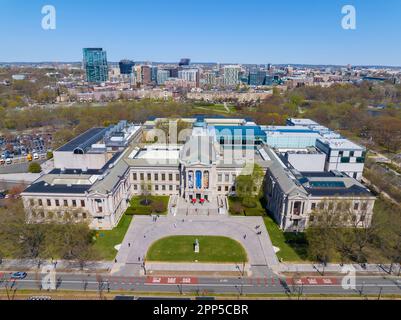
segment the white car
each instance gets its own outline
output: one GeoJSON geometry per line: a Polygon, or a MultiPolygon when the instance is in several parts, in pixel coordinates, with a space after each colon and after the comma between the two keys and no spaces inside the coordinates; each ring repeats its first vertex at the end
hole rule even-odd
{"type": "Polygon", "coordinates": [[[34,153],[33,156],[33,160],[39,160],[39,156],[38,153],[34,153]]]}
{"type": "Polygon", "coordinates": [[[12,164],[12,159],[11,158],[7,158],[6,160],[6,164],[8,165],[12,164]]]}

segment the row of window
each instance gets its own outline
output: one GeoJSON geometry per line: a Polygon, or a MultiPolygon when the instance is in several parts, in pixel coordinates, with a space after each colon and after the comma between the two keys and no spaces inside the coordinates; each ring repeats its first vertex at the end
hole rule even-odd
{"type": "MultiPolygon", "coordinates": [[[[142,172],[138,174],[139,173],[134,172],[132,176],[134,181],[139,181],[137,180],[144,181],[145,181],[145,177],[146,175],[146,180],[151,181],[151,180],[156,181],[174,181],[174,174],[172,173],[146,173],[146,174],[142,172]],[[152,176],[153,174],[153,178],[152,180],[152,176]]],[[[175,174],[175,181],[179,181],[180,180],[180,176],[177,172],[177,174],[175,174]]]]}
{"type": "MultiPolygon", "coordinates": [[[[228,173],[224,173],[226,174],[219,173],[218,176],[218,182],[223,182],[223,175],[224,177],[224,181],[225,183],[229,183],[230,181],[230,174],[228,173]]],[[[232,181],[235,181],[236,179],[237,174],[236,176],[236,174],[232,174],[232,181]]]]}
{"type": "MultiPolygon", "coordinates": [[[[322,217],[318,216],[310,215],[309,220],[311,222],[316,221],[321,221],[322,219],[322,217]]],[[[366,218],[366,215],[364,214],[363,213],[360,217],[359,221],[362,222],[364,222],[366,218]]],[[[357,215],[353,214],[355,215],[352,215],[351,220],[353,223],[357,221],[357,215]]],[[[349,222],[349,217],[345,215],[342,218],[343,222],[349,222]]]]}
{"type": "MultiPolygon", "coordinates": [[[[367,202],[363,202],[361,206],[359,202],[354,202],[353,209],[354,211],[358,211],[361,207],[361,210],[367,210],[368,203],[367,202]]],[[[341,202],[336,204],[336,209],[339,210],[349,210],[351,207],[351,203],[341,203],[341,202]]],[[[325,205],[324,201],[319,203],[312,203],[311,206],[311,210],[315,210],[317,209],[321,210],[325,209],[325,205]]],[[[329,211],[334,210],[334,204],[333,202],[329,202],[328,207],[327,205],[329,211]]]]}
{"type": "MultiPolygon", "coordinates": [[[[151,190],[158,191],[179,191],[179,185],[149,185],[145,186],[141,185],[136,185],[136,184],[132,186],[134,187],[132,188],[136,191],[144,190],[142,189],[147,188],[148,191],[153,191],[151,190]]],[[[235,186],[218,186],[217,188],[218,192],[219,192],[223,191],[223,187],[225,192],[229,192],[230,191],[235,192],[235,186]]]]}
{"type": "MultiPolygon", "coordinates": [[[[346,153],[343,152],[345,151],[339,151],[338,154],[339,157],[342,157],[346,155],[346,153]]],[[[355,155],[355,151],[351,151],[348,153],[349,155],[349,157],[354,157],[355,155]]],[[[365,158],[366,156],[366,151],[365,151],[360,154],[360,158],[365,158]]]]}
{"type": "MultiPolygon", "coordinates": [[[[229,192],[231,190],[233,192],[235,192],[235,188],[233,185],[230,189],[230,186],[224,186],[224,191],[227,192],[229,192]]],[[[218,186],[217,188],[219,193],[220,192],[223,190],[223,187],[222,186],[218,186]]]]}
{"type": "Polygon", "coordinates": [[[32,211],[31,215],[33,219],[34,218],[37,218],[44,219],[45,217],[49,219],[59,218],[60,219],[72,215],[73,218],[76,219],[82,218],[83,219],[87,219],[87,213],[85,212],[80,213],[76,212],[72,213],[73,214],[61,212],[52,213],[54,212],[47,212],[47,214],[43,211],[35,212],[37,211],[32,211]]]}
{"type": "MultiPolygon", "coordinates": [[[[58,207],[62,206],[66,207],[70,207],[69,202],[67,199],[62,200],[62,202],[58,199],[46,199],[46,205],[49,207],[53,206],[53,202],[54,202],[54,206],[58,207]]],[[[71,206],[74,207],[78,207],[78,202],[81,208],[86,206],[85,201],[86,200],[77,200],[73,199],[72,201],[71,199],[71,206]]],[[[35,199],[30,199],[30,203],[31,207],[35,206],[35,199]]],[[[43,201],[42,199],[38,199],[38,206],[45,206],[43,205],[43,201]]]]}
{"type": "MultiPolygon", "coordinates": [[[[341,157],[341,163],[350,163],[350,159],[352,158],[348,157],[341,157]]],[[[357,157],[355,161],[357,163],[363,163],[365,162],[365,158],[361,157],[357,157]]]]}
{"type": "MultiPolygon", "coordinates": [[[[172,191],[175,189],[177,192],[179,189],[179,185],[159,185],[155,184],[154,186],[153,184],[153,190],[156,191],[164,191],[169,190],[167,191],[172,191]]],[[[133,185],[133,189],[136,191],[140,190],[144,190],[145,187],[146,189],[147,187],[148,191],[152,191],[152,185],[143,186],[141,185],[133,185]]]]}

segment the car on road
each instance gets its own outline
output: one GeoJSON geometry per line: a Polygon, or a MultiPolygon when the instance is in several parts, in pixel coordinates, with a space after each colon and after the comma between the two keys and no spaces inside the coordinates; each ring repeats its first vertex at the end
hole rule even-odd
{"type": "Polygon", "coordinates": [[[53,299],[49,296],[32,296],[27,300],[33,300],[40,301],[51,300],[53,299]]]}
{"type": "Polygon", "coordinates": [[[12,159],[11,158],[7,158],[5,161],[5,162],[7,165],[11,165],[12,163],[12,159]]]}
{"type": "Polygon", "coordinates": [[[11,279],[22,279],[26,278],[27,274],[26,272],[15,272],[11,274],[11,279]]]}

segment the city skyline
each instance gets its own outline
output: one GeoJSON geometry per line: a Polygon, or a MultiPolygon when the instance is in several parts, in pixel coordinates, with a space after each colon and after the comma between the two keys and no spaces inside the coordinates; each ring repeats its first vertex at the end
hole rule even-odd
{"type": "Polygon", "coordinates": [[[1,1],[0,24],[3,30],[12,25],[13,32],[2,34],[3,48],[0,57],[0,62],[81,62],[81,50],[85,47],[101,47],[108,52],[108,61],[117,61],[126,58],[136,61],[176,61],[185,56],[196,62],[209,62],[255,64],[264,64],[361,65],[400,66],[398,55],[400,45],[391,41],[400,29],[401,4],[396,1],[387,1],[379,6],[377,1],[351,1],[356,9],[357,25],[356,30],[344,30],[341,26],[343,1],[333,1],[326,3],[311,1],[295,4],[288,1],[280,3],[254,1],[250,4],[222,1],[210,7],[207,3],[185,3],[179,0],[168,4],[157,1],[150,4],[140,1],[134,4],[121,0],[114,7],[101,2],[94,7],[84,2],[78,8],[72,4],[61,0],[51,2],[56,8],[57,25],[55,30],[42,30],[41,25],[43,3],[35,0],[25,5],[24,13],[17,9],[21,1],[1,1]],[[33,50],[23,50],[28,46],[33,50]],[[393,50],[383,49],[391,46],[393,50]]]}

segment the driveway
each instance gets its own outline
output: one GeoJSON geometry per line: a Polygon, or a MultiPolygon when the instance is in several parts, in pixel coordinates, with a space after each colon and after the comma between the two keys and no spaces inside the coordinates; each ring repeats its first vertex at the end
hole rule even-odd
{"type": "Polygon", "coordinates": [[[272,244],[262,219],[261,217],[229,217],[225,216],[201,217],[190,217],[180,218],[169,216],[163,216],[158,218],[155,223],[150,216],[135,216],[127,232],[116,258],[117,260],[112,269],[112,273],[127,276],[136,276],[140,274],[142,262],[150,246],[156,241],[164,237],[176,235],[199,235],[222,236],[228,237],[236,240],[242,244],[246,251],[248,256],[248,261],[253,272],[264,273],[269,273],[271,268],[277,266],[279,262],[274,252],[272,244]],[[257,235],[257,231],[262,231],[261,235],[257,235]],[[254,228],[260,225],[259,229],[254,228]]]}

